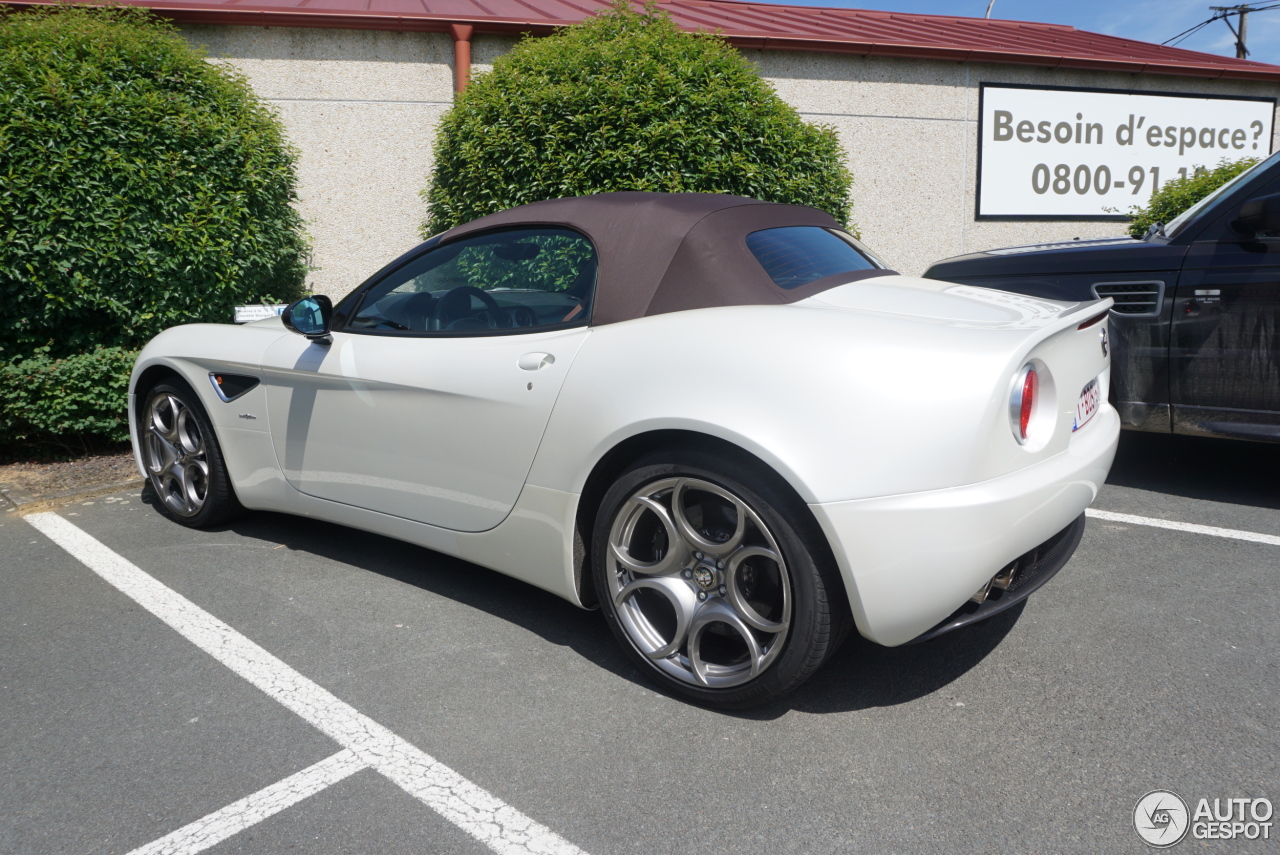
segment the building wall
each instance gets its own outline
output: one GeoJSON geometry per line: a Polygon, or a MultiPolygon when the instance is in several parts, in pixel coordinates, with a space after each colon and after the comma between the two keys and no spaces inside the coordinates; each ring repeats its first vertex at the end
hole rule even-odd
{"type": "Polygon", "coordinates": [[[230,64],[245,74],[256,91],[278,111],[290,141],[299,151],[299,206],[314,244],[308,287],[335,298],[345,295],[371,274],[422,239],[418,231],[426,215],[420,194],[429,172],[436,125],[453,100],[453,46],[449,35],[307,28],[302,29],[215,25],[182,27],[183,34],[193,44],[206,46],[211,57],[230,64]]]}
{"type": "MultiPolygon", "coordinates": [[[[186,38],[244,73],[258,93],[278,109],[291,141],[300,150],[300,206],[314,243],[311,289],[338,298],[418,241],[426,209],[420,194],[430,173],[435,126],[452,101],[453,44],[446,34],[218,26],[183,26],[186,38]]],[[[1276,96],[1280,89],[1272,84],[824,54],[769,51],[744,52],[782,96],[808,119],[836,127],[854,173],[854,219],[865,240],[897,270],[915,275],[940,258],[1000,246],[1044,240],[1119,234],[1124,224],[1113,222],[977,221],[975,217],[978,93],[980,83],[1023,83],[1204,93],[1276,96]]],[[[516,40],[481,36],[473,43],[473,74],[482,72],[516,40]]]]}

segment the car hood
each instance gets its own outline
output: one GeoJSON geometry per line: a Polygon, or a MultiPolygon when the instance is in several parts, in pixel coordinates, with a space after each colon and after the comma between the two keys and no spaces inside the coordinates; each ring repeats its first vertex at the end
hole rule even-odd
{"type": "Polygon", "coordinates": [[[869,278],[837,287],[791,305],[803,308],[816,308],[899,317],[929,323],[976,328],[1033,329],[1048,325],[1061,316],[1076,309],[1081,303],[1050,300],[986,288],[907,276],[869,278]]]}

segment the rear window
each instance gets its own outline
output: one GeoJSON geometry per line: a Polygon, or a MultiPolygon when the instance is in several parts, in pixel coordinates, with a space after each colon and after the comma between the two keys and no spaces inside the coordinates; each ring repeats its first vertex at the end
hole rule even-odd
{"type": "Polygon", "coordinates": [[[827,276],[854,271],[884,268],[873,257],[859,248],[851,236],[814,226],[772,228],[751,233],[746,237],[747,246],[775,283],[783,289],[793,289],[827,276]]]}

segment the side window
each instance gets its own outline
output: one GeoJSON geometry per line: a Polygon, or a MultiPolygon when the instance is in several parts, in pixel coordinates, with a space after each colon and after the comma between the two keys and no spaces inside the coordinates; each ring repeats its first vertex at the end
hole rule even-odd
{"type": "Polygon", "coordinates": [[[358,332],[507,334],[579,325],[588,321],[596,278],[597,258],[590,240],[573,230],[553,228],[529,228],[492,232],[463,239],[433,249],[395,271],[367,290],[344,329],[358,332]]]}
{"type": "Polygon", "coordinates": [[[814,226],[798,226],[773,228],[750,233],[746,239],[747,247],[779,288],[790,290],[827,276],[850,271],[885,268],[882,263],[854,238],[846,233],[814,226]]]}

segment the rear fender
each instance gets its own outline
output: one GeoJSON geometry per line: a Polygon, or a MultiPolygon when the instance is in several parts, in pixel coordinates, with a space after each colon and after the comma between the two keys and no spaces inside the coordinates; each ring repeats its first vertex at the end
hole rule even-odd
{"type": "Polygon", "coordinates": [[[812,504],[947,488],[998,477],[1063,448],[1070,436],[1030,453],[1016,443],[1009,426],[1008,399],[1014,374],[1033,353],[1063,372],[1062,383],[1079,391],[1075,381],[1089,371],[1100,373],[1101,359],[1079,360],[1071,342],[1052,343],[1058,334],[1073,331],[1084,318],[1106,311],[1106,302],[1076,308],[1038,328],[977,328],[798,305],[725,307],[668,314],[598,327],[584,345],[567,377],[527,480],[539,486],[580,494],[595,464],[622,441],[652,430],[685,430],[714,436],[754,454],[781,475],[804,501],[812,504]]]}

